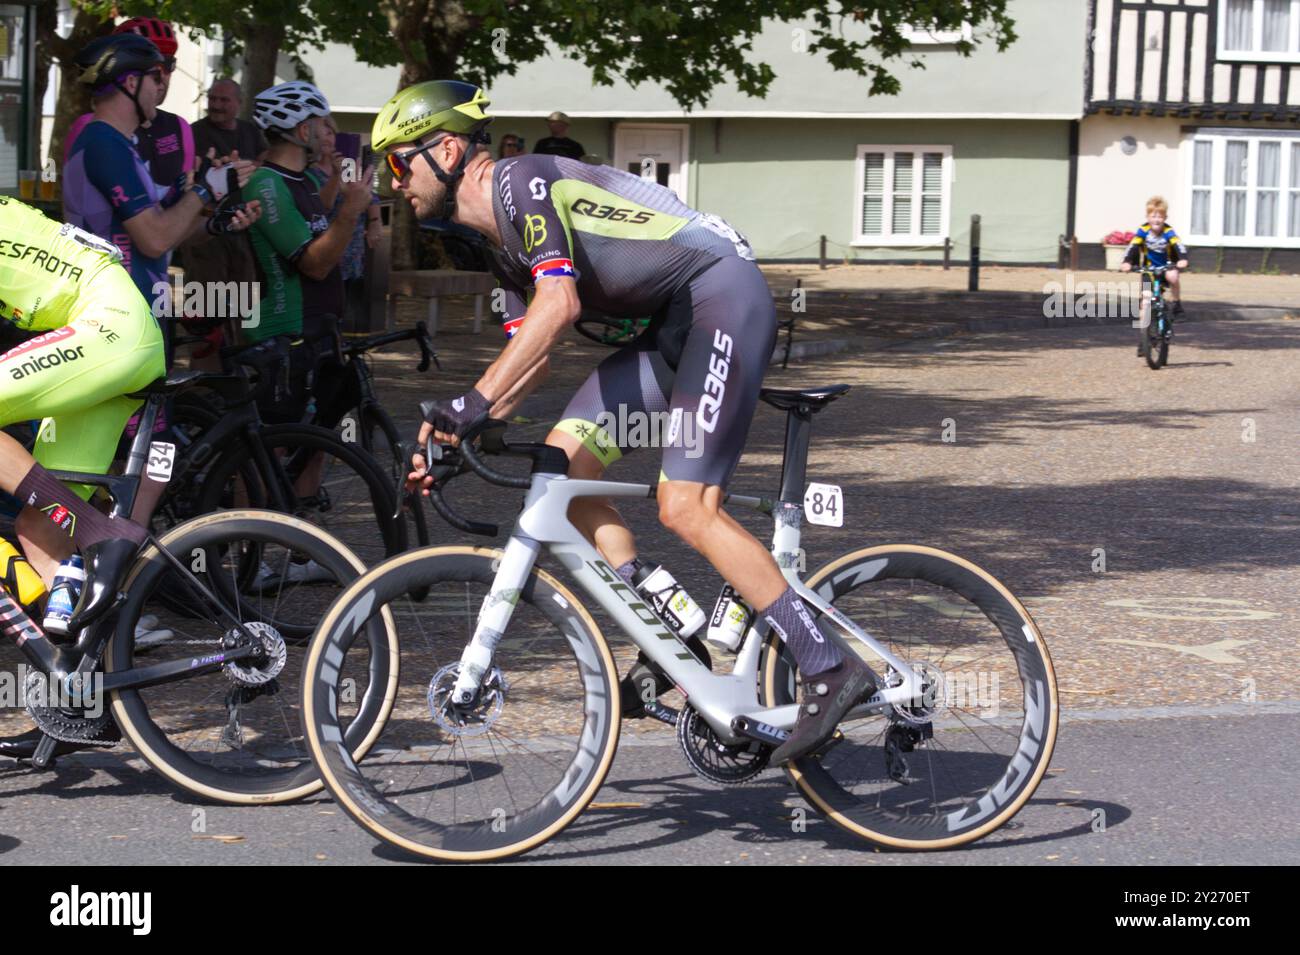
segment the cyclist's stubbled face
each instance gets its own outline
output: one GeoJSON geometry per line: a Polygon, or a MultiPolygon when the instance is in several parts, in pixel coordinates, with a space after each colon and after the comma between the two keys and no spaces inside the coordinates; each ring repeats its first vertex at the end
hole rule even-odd
{"type": "MultiPolygon", "coordinates": [[[[463,147],[464,142],[456,137],[449,137],[444,143],[413,158],[410,162],[411,170],[401,182],[394,181],[394,189],[404,192],[418,220],[441,217],[445,214],[448,187],[438,179],[431,165],[435,159],[446,168],[453,166],[460,159],[458,151],[448,163],[444,150],[449,143],[455,143],[454,149],[463,147]]],[[[422,143],[405,143],[389,149],[394,152],[407,153],[418,148],[422,143]]]]}
{"type": "Polygon", "coordinates": [[[1166,213],[1161,210],[1150,210],[1147,216],[1147,223],[1152,229],[1158,233],[1163,231],[1166,219],[1166,213]]]}

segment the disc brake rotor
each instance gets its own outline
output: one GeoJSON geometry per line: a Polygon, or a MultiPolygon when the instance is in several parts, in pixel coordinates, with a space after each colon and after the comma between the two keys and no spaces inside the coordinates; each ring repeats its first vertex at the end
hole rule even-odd
{"type": "MultiPolygon", "coordinates": [[[[262,644],[263,654],[261,658],[250,657],[226,663],[223,669],[230,680],[244,686],[259,686],[269,683],[283,670],[287,660],[287,648],[284,640],[277,630],[269,624],[260,621],[244,623],[244,627],[262,644]]],[[[241,636],[236,629],[227,634],[227,640],[233,642],[241,636]]]]}
{"type": "Polygon", "coordinates": [[[437,725],[452,736],[471,737],[486,734],[502,713],[509,685],[499,667],[492,667],[481,682],[479,692],[474,702],[465,706],[452,704],[452,694],[462,665],[457,661],[438,670],[430,681],[427,696],[430,715],[437,725]]]}

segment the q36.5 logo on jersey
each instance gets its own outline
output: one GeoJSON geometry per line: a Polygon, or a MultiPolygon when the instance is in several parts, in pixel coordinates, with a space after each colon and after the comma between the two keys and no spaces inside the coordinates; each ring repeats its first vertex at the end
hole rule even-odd
{"type": "Polygon", "coordinates": [[[585,199],[578,199],[571,205],[571,211],[576,214],[615,221],[626,221],[632,224],[642,224],[650,221],[655,215],[647,210],[636,210],[605,205],[600,205],[585,199]]]}
{"type": "Polygon", "coordinates": [[[717,329],[714,336],[713,352],[709,357],[709,373],[705,380],[696,415],[698,425],[709,433],[713,433],[718,422],[726,387],[733,344],[731,336],[717,329]]]}
{"type": "Polygon", "coordinates": [[[547,231],[544,218],[540,215],[525,215],[524,243],[526,252],[532,251],[547,240],[547,231]]]}

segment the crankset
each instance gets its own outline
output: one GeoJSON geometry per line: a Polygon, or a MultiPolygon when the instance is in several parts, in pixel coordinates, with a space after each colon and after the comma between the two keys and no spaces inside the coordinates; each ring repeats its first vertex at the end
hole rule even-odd
{"type": "Polygon", "coordinates": [[[105,701],[101,700],[100,714],[91,717],[84,708],[52,706],[62,694],[55,688],[52,697],[49,675],[33,670],[28,673],[24,688],[26,696],[26,712],[40,730],[55,740],[91,745],[114,746],[118,740],[101,738],[112,720],[105,701]]]}
{"type": "Polygon", "coordinates": [[[739,784],[754,778],[767,766],[772,747],[756,740],[734,744],[724,743],[698,712],[688,703],[682,709],[677,720],[677,738],[689,766],[695,774],[708,781],[721,784],[739,784]]]}

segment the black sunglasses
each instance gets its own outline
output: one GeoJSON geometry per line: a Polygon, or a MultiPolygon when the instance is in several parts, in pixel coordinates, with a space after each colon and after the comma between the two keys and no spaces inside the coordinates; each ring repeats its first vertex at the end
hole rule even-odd
{"type": "Polygon", "coordinates": [[[410,174],[414,158],[438,145],[448,137],[444,135],[425,145],[403,153],[390,152],[386,156],[388,168],[396,181],[401,182],[410,174]]]}

